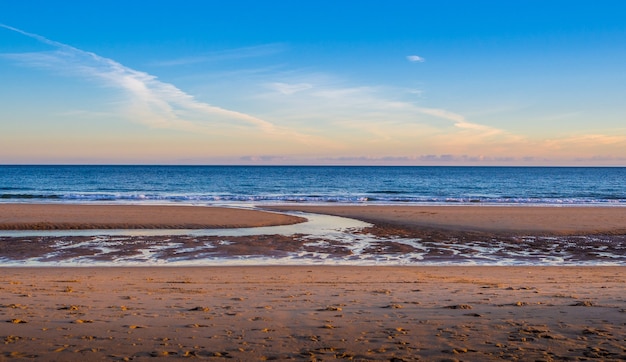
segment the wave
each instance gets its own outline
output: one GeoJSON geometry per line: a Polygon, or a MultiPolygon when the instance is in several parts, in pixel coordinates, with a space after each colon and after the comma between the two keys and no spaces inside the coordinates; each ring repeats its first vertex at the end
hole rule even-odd
{"type": "Polygon", "coordinates": [[[626,199],[618,197],[571,197],[567,198],[559,197],[478,197],[456,196],[398,196],[393,193],[377,193],[375,197],[360,194],[348,195],[290,195],[278,194],[256,195],[230,195],[226,194],[216,195],[191,194],[191,195],[147,193],[74,193],[52,194],[5,193],[0,195],[0,200],[23,201],[31,201],[35,200],[69,202],[96,202],[100,201],[121,202],[146,202],[187,203],[248,203],[252,202],[263,203],[336,203],[359,204],[367,203],[380,204],[410,203],[415,204],[526,204],[549,205],[621,205],[626,206],[626,199]]]}
{"type": "Polygon", "coordinates": [[[390,190],[377,190],[375,191],[368,191],[368,194],[403,194],[406,193],[402,191],[390,190]]]}

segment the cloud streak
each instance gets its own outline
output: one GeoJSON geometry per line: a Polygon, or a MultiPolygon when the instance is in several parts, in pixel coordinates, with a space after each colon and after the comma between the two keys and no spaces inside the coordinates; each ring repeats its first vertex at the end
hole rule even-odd
{"type": "Polygon", "coordinates": [[[175,129],[194,132],[213,133],[212,125],[225,123],[242,127],[251,127],[267,134],[285,134],[294,132],[279,128],[267,121],[251,115],[211,105],[197,100],[174,85],[160,81],[156,76],[129,68],[114,60],[55,41],[0,23],[0,27],[13,31],[53,47],[54,51],[31,53],[11,54],[6,56],[30,66],[55,69],[88,78],[122,90],[128,95],[129,103],[128,113],[134,121],[153,127],[175,129]]]}
{"type": "Polygon", "coordinates": [[[307,83],[288,84],[288,83],[275,82],[268,85],[269,88],[275,90],[284,95],[291,95],[295,93],[311,89],[313,87],[311,84],[307,83]]]}
{"type": "Polygon", "coordinates": [[[441,109],[432,108],[414,107],[418,112],[440,118],[452,121],[454,122],[454,126],[460,129],[469,130],[479,132],[485,135],[494,135],[506,133],[502,130],[484,125],[468,122],[465,117],[459,114],[445,110],[441,109]]]}

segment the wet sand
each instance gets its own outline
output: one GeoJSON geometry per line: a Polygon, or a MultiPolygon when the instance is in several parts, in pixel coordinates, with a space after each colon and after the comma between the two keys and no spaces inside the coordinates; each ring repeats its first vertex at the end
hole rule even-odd
{"type": "Polygon", "coordinates": [[[255,360],[470,361],[518,360],[523,361],[581,360],[618,361],[626,359],[626,308],[624,267],[298,267],[276,266],[272,267],[132,268],[3,268],[0,278],[0,360],[23,358],[71,361],[98,360],[129,360],[138,361],[187,357],[249,361],[255,360]]]}

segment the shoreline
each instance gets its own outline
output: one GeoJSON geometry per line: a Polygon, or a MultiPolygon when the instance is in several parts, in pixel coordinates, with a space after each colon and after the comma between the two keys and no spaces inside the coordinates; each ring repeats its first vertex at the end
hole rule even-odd
{"type": "Polygon", "coordinates": [[[230,358],[234,360],[310,360],[314,359],[395,360],[568,360],[583,357],[590,360],[617,361],[626,358],[623,342],[626,326],[621,322],[626,312],[624,267],[409,267],[283,266],[243,267],[209,267],[3,268],[0,278],[0,321],[3,325],[1,356],[5,358],[38,358],[48,360],[146,360],[162,357],[230,358]]]}

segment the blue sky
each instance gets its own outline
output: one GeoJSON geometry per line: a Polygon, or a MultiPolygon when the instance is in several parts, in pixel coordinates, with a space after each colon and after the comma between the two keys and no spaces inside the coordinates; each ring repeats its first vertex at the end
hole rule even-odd
{"type": "Polygon", "coordinates": [[[626,165],[626,3],[619,1],[429,1],[273,1],[196,1],[108,2],[1,0],[0,9],[0,163],[240,164],[513,165],[626,165]]]}

